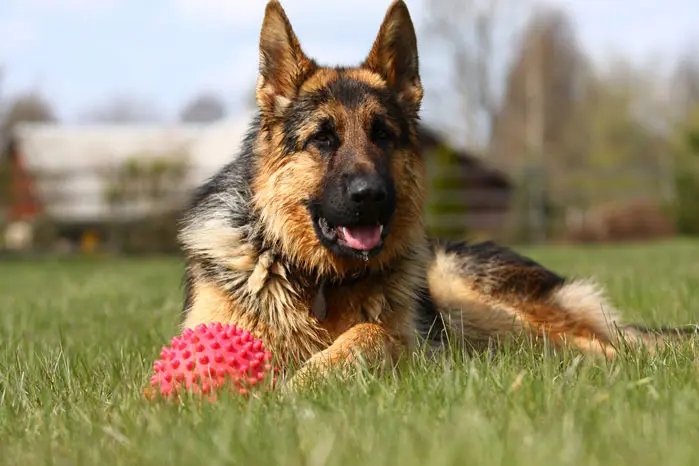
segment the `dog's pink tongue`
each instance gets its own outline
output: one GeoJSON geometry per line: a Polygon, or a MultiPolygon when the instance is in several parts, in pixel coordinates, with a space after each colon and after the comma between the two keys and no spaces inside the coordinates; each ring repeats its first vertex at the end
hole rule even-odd
{"type": "Polygon", "coordinates": [[[348,246],[354,249],[364,251],[369,251],[376,247],[381,242],[381,230],[379,226],[363,227],[340,227],[341,237],[348,246]]]}

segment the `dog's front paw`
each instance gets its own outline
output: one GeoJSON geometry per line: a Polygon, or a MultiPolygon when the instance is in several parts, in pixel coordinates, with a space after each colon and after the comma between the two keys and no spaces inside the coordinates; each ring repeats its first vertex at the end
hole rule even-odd
{"type": "Polygon", "coordinates": [[[314,385],[326,379],[337,361],[337,358],[333,358],[332,352],[329,348],[314,355],[295,372],[290,378],[286,380],[282,386],[282,391],[287,393],[296,392],[300,390],[314,385]]]}
{"type": "Polygon", "coordinates": [[[336,376],[344,380],[352,374],[354,369],[368,368],[372,370],[381,370],[385,364],[393,360],[393,356],[399,353],[400,345],[387,336],[384,329],[378,325],[365,323],[354,326],[342,335],[329,347],[311,357],[284,385],[286,391],[296,391],[327,380],[336,376]]]}

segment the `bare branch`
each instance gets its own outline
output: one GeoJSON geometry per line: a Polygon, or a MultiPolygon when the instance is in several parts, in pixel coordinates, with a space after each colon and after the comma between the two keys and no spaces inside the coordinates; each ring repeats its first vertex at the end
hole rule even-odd
{"type": "Polygon", "coordinates": [[[224,118],[226,114],[225,104],[215,95],[207,93],[203,93],[195,97],[185,105],[180,114],[180,120],[184,122],[207,123],[213,122],[224,118]]]}
{"type": "Polygon", "coordinates": [[[458,145],[479,146],[485,143],[488,127],[493,119],[497,103],[497,93],[493,78],[497,67],[502,65],[502,58],[507,55],[511,46],[509,40],[516,29],[515,23],[512,19],[528,2],[520,0],[425,0],[427,17],[425,29],[426,35],[436,49],[445,55],[449,65],[445,68],[450,77],[449,85],[442,89],[441,96],[454,112],[454,132],[463,136],[462,140],[454,141],[458,145]]]}

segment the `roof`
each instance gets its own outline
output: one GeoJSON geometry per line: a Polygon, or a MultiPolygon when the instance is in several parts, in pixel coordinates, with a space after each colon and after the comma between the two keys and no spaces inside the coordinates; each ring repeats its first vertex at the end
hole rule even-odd
{"type": "MultiPolygon", "coordinates": [[[[512,182],[509,176],[497,167],[489,162],[484,156],[477,155],[477,151],[460,149],[451,147],[459,159],[461,167],[466,167],[469,171],[479,172],[480,176],[487,178],[494,185],[503,188],[508,188],[512,186],[512,182]]],[[[429,127],[421,126],[419,132],[420,143],[423,149],[432,149],[438,146],[449,146],[448,142],[438,133],[429,127]]]]}
{"type": "MultiPolygon", "coordinates": [[[[57,219],[79,221],[92,221],[114,216],[107,202],[105,195],[109,182],[103,174],[121,167],[131,159],[183,159],[189,167],[185,186],[172,187],[184,194],[213,174],[236,155],[250,122],[249,115],[244,117],[207,124],[144,125],[140,124],[93,125],[69,125],[54,123],[29,123],[18,125],[13,134],[13,140],[28,170],[36,175],[38,194],[48,215],[57,219]],[[59,187],[61,196],[54,195],[59,187]]],[[[148,207],[142,206],[131,210],[134,215],[148,207]]]]}

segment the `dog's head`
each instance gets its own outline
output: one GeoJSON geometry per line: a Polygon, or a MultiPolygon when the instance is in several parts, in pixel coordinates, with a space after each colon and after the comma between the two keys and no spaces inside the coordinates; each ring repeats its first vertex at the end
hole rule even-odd
{"type": "Polygon", "coordinates": [[[424,198],[424,165],[421,159],[417,134],[417,120],[423,92],[419,75],[417,44],[414,28],[404,1],[396,1],[390,6],[373,46],[365,61],[357,67],[323,67],[305,55],[280,4],[274,0],[267,4],[260,40],[260,69],[255,98],[260,112],[260,128],[255,149],[257,164],[253,182],[254,204],[264,223],[267,240],[278,244],[286,255],[304,268],[343,274],[363,266],[382,267],[424,237],[422,214],[424,198]]]}

